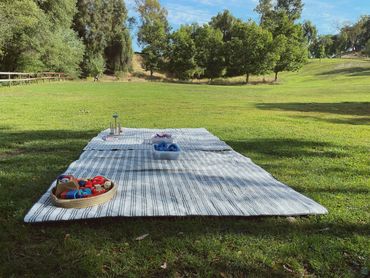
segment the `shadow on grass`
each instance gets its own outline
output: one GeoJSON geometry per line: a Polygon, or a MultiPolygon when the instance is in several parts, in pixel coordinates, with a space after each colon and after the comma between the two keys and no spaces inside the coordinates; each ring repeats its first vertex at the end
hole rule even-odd
{"type": "MultiPolygon", "coordinates": [[[[352,177],[365,177],[369,176],[369,172],[365,169],[360,169],[353,167],[333,166],[333,159],[342,161],[346,158],[351,158],[353,152],[366,153],[366,148],[358,147],[349,148],[328,143],[322,142],[294,139],[288,139],[278,138],[274,139],[260,138],[258,139],[249,139],[237,141],[226,141],[234,150],[248,156],[252,154],[263,159],[267,163],[261,162],[257,164],[274,172],[278,172],[282,173],[288,169],[297,173],[304,175],[315,175],[312,170],[298,169],[294,169],[295,164],[287,164],[292,159],[328,159],[332,163],[321,167],[319,171],[331,177],[336,176],[349,179],[352,177]]],[[[294,189],[305,194],[313,193],[346,194],[369,194],[370,190],[366,187],[352,186],[341,187],[337,185],[328,186],[324,187],[320,186],[316,186],[304,187],[298,184],[294,184],[294,189]]]]}
{"type": "Polygon", "coordinates": [[[5,194],[0,194],[0,214],[4,217],[20,216],[27,209],[36,201],[58,174],[64,171],[73,160],[77,159],[82,149],[97,131],[44,130],[15,132],[7,128],[0,129],[0,170],[0,184],[2,189],[8,192],[5,194]]]}
{"type": "Polygon", "coordinates": [[[317,121],[322,122],[338,124],[358,125],[370,125],[370,117],[365,117],[345,118],[339,118],[335,119],[331,118],[326,118],[311,116],[292,116],[292,118],[305,119],[317,121]]]}
{"type": "Polygon", "coordinates": [[[264,110],[282,110],[287,111],[310,112],[326,113],[343,115],[362,116],[370,116],[370,102],[342,102],[338,103],[260,103],[255,106],[258,108],[264,110]]]}
{"type": "Polygon", "coordinates": [[[308,157],[321,157],[336,158],[345,157],[347,154],[342,151],[338,149],[333,145],[329,143],[305,140],[293,139],[275,138],[277,139],[265,138],[260,138],[252,140],[226,141],[235,151],[242,153],[255,152],[271,157],[281,158],[308,157]]]}
{"type": "Polygon", "coordinates": [[[350,68],[345,68],[332,70],[324,72],[319,73],[316,75],[340,75],[359,76],[370,76],[370,68],[362,67],[348,67],[350,68]]]}

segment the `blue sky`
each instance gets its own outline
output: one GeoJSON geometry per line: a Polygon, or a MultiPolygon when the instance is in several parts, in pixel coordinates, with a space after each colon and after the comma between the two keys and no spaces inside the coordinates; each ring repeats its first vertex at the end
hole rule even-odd
{"type": "MultiPolygon", "coordinates": [[[[258,21],[258,15],[252,10],[256,7],[258,0],[167,0],[160,0],[161,5],[165,7],[168,11],[168,19],[171,25],[174,29],[178,28],[181,24],[189,24],[194,22],[201,23],[208,22],[212,16],[225,9],[229,9],[233,15],[244,20],[251,19],[258,21]]],[[[311,20],[317,27],[320,34],[337,33],[338,27],[347,22],[355,22],[361,15],[370,14],[370,0],[303,0],[304,6],[302,17],[303,20],[311,20]]],[[[129,10],[130,15],[134,16],[134,0],[126,0],[126,4],[129,10]]],[[[135,52],[141,48],[137,45],[135,31],[133,31],[133,45],[135,52]]]]}

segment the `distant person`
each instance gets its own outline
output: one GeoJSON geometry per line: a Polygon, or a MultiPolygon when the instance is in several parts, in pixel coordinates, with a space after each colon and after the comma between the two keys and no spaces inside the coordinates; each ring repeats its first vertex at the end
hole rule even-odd
{"type": "Polygon", "coordinates": [[[94,78],[94,82],[98,82],[99,80],[99,75],[96,75],[94,78]]]}

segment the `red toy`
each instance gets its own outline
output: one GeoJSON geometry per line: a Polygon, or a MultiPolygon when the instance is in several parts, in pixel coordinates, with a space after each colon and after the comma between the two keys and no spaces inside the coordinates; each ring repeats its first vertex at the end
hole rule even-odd
{"type": "Polygon", "coordinates": [[[100,185],[104,184],[106,180],[105,177],[101,176],[97,176],[92,179],[92,184],[95,185],[99,184],[100,185]]]}

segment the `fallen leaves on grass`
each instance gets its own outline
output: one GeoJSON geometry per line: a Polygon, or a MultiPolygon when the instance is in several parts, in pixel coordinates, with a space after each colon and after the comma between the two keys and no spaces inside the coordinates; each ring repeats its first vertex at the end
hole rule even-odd
{"type": "Polygon", "coordinates": [[[167,269],[167,264],[165,261],[160,267],[163,269],[167,269]]]}
{"type": "Polygon", "coordinates": [[[140,241],[144,239],[148,236],[150,235],[148,234],[144,234],[134,239],[137,241],[140,241]]]}
{"type": "Polygon", "coordinates": [[[294,217],[287,217],[286,219],[289,223],[293,223],[297,222],[297,219],[294,217]]]}
{"type": "Polygon", "coordinates": [[[289,265],[285,264],[284,263],[283,267],[285,270],[291,273],[295,272],[292,270],[294,269],[291,269],[289,265]]]}

